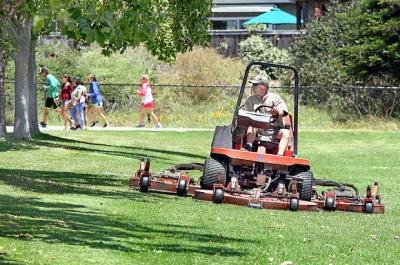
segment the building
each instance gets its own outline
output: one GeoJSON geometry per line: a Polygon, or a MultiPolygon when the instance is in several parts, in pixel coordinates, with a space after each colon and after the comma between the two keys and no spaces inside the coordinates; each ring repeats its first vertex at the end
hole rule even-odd
{"type": "Polygon", "coordinates": [[[304,23],[306,23],[315,16],[322,16],[326,9],[324,4],[330,0],[213,0],[212,15],[210,19],[212,23],[212,28],[208,31],[211,38],[211,45],[214,47],[224,47],[224,54],[231,56],[235,56],[238,52],[238,45],[240,41],[248,37],[251,34],[243,27],[243,23],[252,18],[267,12],[273,8],[277,7],[297,17],[297,24],[289,25],[268,25],[268,30],[259,32],[264,38],[271,40],[274,45],[280,47],[288,47],[296,35],[304,34],[304,23]]]}

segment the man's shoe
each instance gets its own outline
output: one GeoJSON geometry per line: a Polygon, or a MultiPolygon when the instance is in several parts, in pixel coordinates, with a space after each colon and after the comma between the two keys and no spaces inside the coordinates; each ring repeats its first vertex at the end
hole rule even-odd
{"type": "Polygon", "coordinates": [[[92,125],[91,123],[90,127],[94,127],[97,123],[98,122],[92,122],[92,125]]]}
{"type": "Polygon", "coordinates": [[[39,123],[42,128],[46,128],[47,125],[45,124],[47,123],[41,122],[39,123]]]}
{"type": "Polygon", "coordinates": [[[109,127],[108,126],[108,124],[106,122],[103,126],[103,128],[109,127]]]}
{"type": "Polygon", "coordinates": [[[144,128],[146,126],[144,124],[140,124],[135,127],[137,128],[144,128]]]}
{"type": "Polygon", "coordinates": [[[253,151],[253,147],[252,144],[248,143],[245,145],[245,149],[249,151],[253,151]]]}

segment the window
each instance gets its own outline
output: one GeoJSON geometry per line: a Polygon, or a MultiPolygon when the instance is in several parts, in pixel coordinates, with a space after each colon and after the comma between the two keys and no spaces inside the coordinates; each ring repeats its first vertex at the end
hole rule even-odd
{"type": "Polygon", "coordinates": [[[237,29],[238,20],[215,20],[213,22],[212,20],[213,27],[211,27],[215,30],[233,30],[237,29]]]}

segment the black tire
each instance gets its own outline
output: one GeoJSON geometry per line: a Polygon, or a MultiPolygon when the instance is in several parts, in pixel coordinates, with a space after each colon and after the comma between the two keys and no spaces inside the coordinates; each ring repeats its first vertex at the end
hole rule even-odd
{"type": "Polygon", "coordinates": [[[215,159],[211,157],[208,157],[205,162],[204,167],[203,173],[200,179],[200,185],[202,189],[212,189],[214,184],[218,183],[218,176],[220,176],[219,182],[225,185],[226,179],[226,173],[227,171],[226,166],[227,168],[226,163],[220,160],[215,159]]]}
{"type": "Polygon", "coordinates": [[[299,200],[296,198],[291,198],[289,202],[289,209],[292,211],[297,211],[299,208],[299,200]]]}
{"type": "Polygon", "coordinates": [[[224,196],[224,191],[221,189],[216,189],[214,193],[213,200],[213,202],[217,204],[221,204],[223,202],[224,196]]]}
{"type": "Polygon", "coordinates": [[[366,213],[373,213],[373,204],[371,203],[366,203],[365,205],[365,209],[364,209],[366,213]]]}
{"type": "Polygon", "coordinates": [[[180,196],[184,196],[186,193],[186,181],[183,179],[179,180],[179,182],[177,188],[177,195],[180,196]]]}
{"type": "Polygon", "coordinates": [[[312,172],[308,170],[306,171],[300,172],[292,176],[294,177],[294,178],[302,180],[302,182],[298,191],[300,195],[299,198],[300,200],[311,201],[312,197],[313,173],[312,175],[312,172]]]}
{"type": "Polygon", "coordinates": [[[334,198],[330,197],[327,197],[325,200],[325,207],[324,205],[325,210],[332,211],[334,210],[334,205],[335,203],[334,198]]]}
{"type": "Polygon", "coordinates": [[[150,180],[149,177],[142,177],[140,181],[140,191],[143,192],[147,192],[149,187],[150,180]]]}

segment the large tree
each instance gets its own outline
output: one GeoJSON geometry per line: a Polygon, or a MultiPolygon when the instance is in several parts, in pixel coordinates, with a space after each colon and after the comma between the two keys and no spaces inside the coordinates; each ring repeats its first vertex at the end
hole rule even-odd
{"type": "Polygon", "coordinates": [[[398,84],[400,78],[400,1],[396,0],[359,0],[350,7],[347,12],[337,15],[349,29],[345,37],[346,45],[338,49],[340,55],[348,73],[355,76],[360,79],[375,82],[371,77],[382,82],[382,79],[387,82],[392,82],[398,84]]]}
{"type": "Polygon", "coordinates": [[[133,1],[113,0],[97,1],[93,0],[83,1],[74,0],[64,1],[47,1],[33,0],[29,1],[17,0],[3,0],[0,7],[7,14],[1,18],[6,26],[9,38],[14,50],[13,57],[16,66],[15,75],[15,109],[14,138],[19,139],[30,139],[31,133],[36,131],[37,125],[36,97],[35,80],[35,60],[34,53],[37,37],[48,29],[51,21],[58,18],[62,23],[63,33],[76,40],[82,40],[87,43],[97,42],[103,47],[106,54],[117,50],[123,52],[128,45],[134,47],[142,43],[154,54],[165,60],[173,60],[177,52],[183,52],[197,44],[205,44],[208,39],[206,31],[211,8],[211,0],[204,1],[200,0],[159,0],[133,1]]]}
{"type": "MultiPolygon", "coordinates": [[[[5,104],[5,99],[6,101],[5,90],[4,82],[5,76],[5,63],[6,65],[5,58],[5,52],[3,48],[0,43],[0,138],[6,136],[6,125],[5,104]]],[[[1,30],[0,28],[0,32],[1,34],[1,30]]]]}

